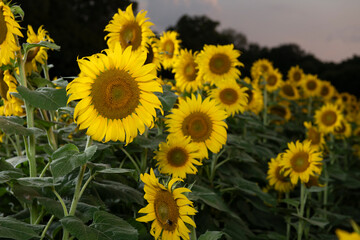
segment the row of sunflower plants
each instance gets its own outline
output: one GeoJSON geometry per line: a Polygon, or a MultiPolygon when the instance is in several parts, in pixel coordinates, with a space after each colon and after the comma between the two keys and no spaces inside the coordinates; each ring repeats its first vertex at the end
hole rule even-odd
{"type": "Polygon", "coordinates": [[[1,142],[0,147],[0,238],[25,240],[30,239],[215,239],[359,239],[359,195],[360,181],[359,162],[360,152],[359,103],[355,95],[339,93],[331,83],[320,79],[315,75],[307,74],[298,66],[290,67],[286,78],[268,59],[260,59],[251,65],[251,77],[241,78],[240,69],[246,67],[239,61],[241,53],[231,45],[205,45],[199,53],[182,48],[179,34],[171,30],[156,36],[151,29],[152,24],[143,9],[135,16],[131,4],[124,11],[119,9],[105,28],[107,48],[100,52],[77,60],[79,71],[76,77],[60,78],[50,77],[51,64],[47,62],[49,52],[61,49],[42,26],[36,32],[28,25],[26,42],[20,25],[24,14],[19,6],[0,0],[0,55],[1,59],[0,84],[2,104],[0,111],[1,142]]]}

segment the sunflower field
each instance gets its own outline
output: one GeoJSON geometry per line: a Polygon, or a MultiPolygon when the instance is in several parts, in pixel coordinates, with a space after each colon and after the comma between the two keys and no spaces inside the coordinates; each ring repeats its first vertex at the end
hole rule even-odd
{"type": "Polygon", "coordinates": [[[338,91],[331,83],[305,72],[298,66],[291,67],[287,73],[281,73],[269,59],[259,59],[250,66],[244,66],[241,61],[241,52],[232,45],[204,45],[200,53],[181,48],[181,36],[175,31],[162,32],[158,37],[151,29],[152,23],[144,9],[135,15],[131,5],[114,13],[112,20],[104,28],[104,40],[109,48],[87,57],[68,60],[79,66],[75,77],[52,77],[49,70],[54,66],[48,62],[48,55],[61,50],[45,27],[20,26],[25,12],[10,1],[0,0],[0,210],[0,239],[26,240],[30,239],[129,240],[163,239],[206,240],[229,239],[238,240],[287,240],[294,239],[343,240],[360,239],[360,167],[360,127],[359,102],[356,96],[338,91]],[[246,68],[251,69],[251,77],[241,77],[241,71],[246,68]]]}

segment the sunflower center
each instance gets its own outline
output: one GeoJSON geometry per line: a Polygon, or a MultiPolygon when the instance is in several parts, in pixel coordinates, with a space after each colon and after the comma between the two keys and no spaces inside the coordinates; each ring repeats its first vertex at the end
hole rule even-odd
{"type": "Polygon", "coordinates": [[[275,171],[275,173],[276,179],[282,182],[287,182],[285,181],[286,177],[281,172],[282,167],[278,166],[275,171]]]}
{"type": "Polygon", "coordinates": [[[5,99],[6,99],[7,91],[8,93],[9,88],[5,81],[4,80],[4,74],[2,70],[0,68],[0,96],[5,99]]]}
{"type": "Polygon", "coordinates": [[[305,152],[297,152],[291,159],[290,161],[293,169],[296,172],[303,172],[308,169],[308,168],[310,164],[308,160],[309,160],[309,154],[305,152]]]}
{"type": "Polygon", "coordinates": [[[40,47],[36,47],[31,49],[30,49],[28,53],[26,61],[29,62],[31,62],[36,56],[40,50],[40,47]]]}
{"type": "Polygon", "coordinates": [[[154,202],[154,206],[156,218],[159,222],[160,223],[162,228],[169,231],[172,231],[176,229],[179,216],[179,209],[171,193],[165,190],[161,190],[156,193],[156,194],[154,202]]]}
{"type": "Polygon", "coordinates": [[[174,42],[171,40],[167,40],[164,44],[165,57],[166,55],[168,58],[172,58],[173,56],[173,55],[175,48],[174,42]]]}
{"type": "Polygon", "coordinates": [[[315,81],[308,81],[306,84],[308,90],[315,90],[317,86],[317,85],[315,81]]]}
{"type": "Polygon", "coordinates": [[[287,84],[283,86],[282,89],[286,96],[293,97],[295,96],[295,92],[292,86],[288,84],[287,84]]]}
{"type": "Polygon", "coordinates": [[[131,45],[133,50],[136,50],[141,44],[142,39],[141,32],[141,27],[136,22],[132,22],[122,27],[119,34],[120,34],[120,42],[121,46],[125,49],[127,47],[131,45]]]}
{"type": "Polygon", "coordinates": [[[321,96],[326,97],[329,93],[330,92],[328,87],[327,86],[323,86],[321,89],[321,93],[320,91],[321,96]]]}
{"type": "Polygon", "coordinates": [[[272,86],[276,85],[277,81],[277,80],[276,76],[272,75],[270,75],[267,80],[267,84],[270,86],[272,86]]]}
{"type": "Polygon", "coordinates": [[[146,46],[148,51],[147,53],[147,57],[145,63],[144,63],[145,65],[153,62],[154,58],[154,52],[152,46],[150,44],[146,44],[148,45],[146,46]]]}
{"type": "Polygon", "coordinates": [[[195,112],[193,113],[192,113],[184,119],[182,126],[182,131],[185,136],[191,136],[192,140],[195,142],[201,142],[206,140],[210,137],[212,130],[212,124],[211,120],[207,114],[200,112],[195,112]]]}
{"type": "Polygon", "coordinates": [[[299,82],[301,80],[301,76],[300,72],[295,72],[293,75],[293,79],[295,82],[299,82]]]}
{"type": "Polygon", "coordinates": [[[308,139],[311,140],[311,144],[313,145],[317,145],[320,144],[321,136],[319,132],[312,128],[310,128],[308,132],[308,139]]]}
{"type": "Polygon", "coordinates": [[[327,126],[332,126],[337,120],[337,114],[333,111],[329,110],[325,112],[324,112],[321,118],[322,123],[327,126]]]}
{"type": "Polygon", "coordinates": [[[266,73],[269,69],[268,65],[264,64],[263,63],[260,67],[261,74],[262,73],[266,73]]]}
{"type": "Polygon", "coordinates": [[[185,165],[188,160],[188,156],[189,158],[187,151],[183,148],[179,147],[175,147],[171,149],[170,149],[168,153],[167,154],[167,159],[169,164],[175,167],[180,167],[185,165]]]}
{"type": "Polygon", "coordinates": [[[224,88],[220,93],[220,98],[221,102],[227,105],[231,105],[235,103],[236,102],[238,98],[238,94],[234,89],[230,88],[224,88]]]}
{"type": "Polygon", "coordinates": [[[140,100],[140,91],[138,86],[135,80],[129,73],[122,70],[115,69],[111,69],[104,72],[100,73],[93,83],[91,92],[92,100],[95,109],[104,117],[111,119],[121,119],[133,113],[136,108],[139,104],[140,100]]]}
{"type": "Polygon", "coordinates": [[[196,68],[196,64],[193,62],[189,62],[189,64],[188,62],[184,68],[184,74],[186,77],[187,81],[189,81],[190,82],[195,80],[197,75],[198,70],[196,68]]]}
{"type": "Polygon", "coordinates": [[[231,62],[228,56],[224,54],[220,53],[219,54],[215,54],[210,60],[209,66],[211,71],[216,74],[220,75],[229,72],[229,71],[231,67],[231,62]]]}
{"type": "Polygon", "coordinates": [[[245,92],[248,96],[248,103],[250,104],[253,98],[253,93],[251,89],[247,89],[245,92]]]}
{"type": "Polygon", "coordinates": [[[0,44],[1,44],[5,41],[8,30],[7,27],[5,20],[5,18],[3,14],[3,7],[0,7],[0,44]]]}

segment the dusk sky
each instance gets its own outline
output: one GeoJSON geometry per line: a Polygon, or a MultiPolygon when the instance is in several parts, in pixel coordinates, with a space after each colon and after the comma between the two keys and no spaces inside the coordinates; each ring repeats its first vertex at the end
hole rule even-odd
{"type": "Polygon", "coordinates": [[[246,35],[248,42],[258,43],[262,46],[272,47],[287,43],[296,43],[308,53],[312,53],[321,60],[338,62],[356,55],[360,56],[360,0],[303,0],[299,1],[291,0],[138,0],[139,6],[138,10],[144,9],[148,11],[147,15],[154,24],[153,29],[159,32],[164,31],[168,26],[175,25],[179,18],[185,14],[192,16],[206,15],[212,19],[220,22],[219,30],[231,28],[246,35]]]}

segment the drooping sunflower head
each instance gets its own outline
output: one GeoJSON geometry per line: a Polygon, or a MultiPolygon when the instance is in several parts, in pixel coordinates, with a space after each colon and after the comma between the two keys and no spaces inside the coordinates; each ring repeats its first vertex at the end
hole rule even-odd
{"type": "Polygon", "coordinates": [[[342,119],[341,121],[341,125],[340,126],[335,128],[334,133],[335,137],[339,139],[342,139],[350,137],[352,133],[352,129],[351,125],[346,119],[342,119]]]}
{"type": "Polygon", "coordinates": [[[325,143],[325,141],[324,134],[318,130],[319,129],[315,126],[313,126],[311,122],[304,122],[304,125],[306,129],[306,139],[310,141],[313,148],[318,149],[322,149],[325,143]]]}
{"type": "Polygon", "coordinates": [[[189,239],[189,235],[190,231],[185,224],[186,222],[196,228],[195,222],[189,217],[195,215],[197,211],[193,208],[193,203],[182,193],[187,192],[192,192],[186,188],[179,188],[173,189],[173,184],[182,179],[174,178],[169,182],[167,188],[159,182],[154,173],[153,169],[150,169],[150,174],[141,174],[140,178],[144,183],[144,189],[145,193],[144,198],[149,202],[147,206],[139,210],[139,213],[143,213],[147,215],[135,219],[140,222],[148,222],[153,221],[151,227],[150,234],[156,239],[181,239],[189,239]]]}
{"type": "Polygon", "coordinates": [[[305,183],[305,186],[308,188],[310,188],[314,186],[317,187],[322,187],[326,186],[324,185],[319,182],[319,175],[314,175],[316,176],[310,176],[309,181],[305,183]]]}
{"type": "Polygon", "coordinates": [[[289,192],[293,190],[294,186],[290,181],[290,177],[285,177],[283,171],[283,167],[279,165],[282,160],[281,156],[282,154],[281,152],[275,159],[271,158],[270,162],[268,163],[267,180],[269,181],[269,185],[274,187],[275,190],[281,192],[289,192]]]}
{"type": "Polygon", "coordinates": [[[146,17],[147,11],[141,10],[135,17],[132,8],[132,4],[130,4],[125,11],[118,9],[118,13],[114,14],[113,18],[106,27],[104,31],[109,32],[105,37],[107,44],[110,49],[114,48],[117,43],[120,43],[121,47],[124,49],[132,45],[132,51],[147,51],[147,44],[151,42],[151,38],[155,35],[154,34],[149,27],[154,24],[146,20],[150,19],[146,17]]]}
{"type": "Polygon", "coordinates": [[[334,85],[333,87],[329,81],[321,81],[321,84],[319,93],[322,98],[326,101],[331,100],[334,94],[335,94],[335,90],[334,85]]]}
{"type": "Polygon", "coordinates": [[[197,174],[197,168],[193,165],[203,165],[199,160],[201,160],[201,156],[198,151],[196,144],[192,144],[190,137],[183,138],[169,134],[166,142],[161,142],[159,145],[159,150],[155,152],[155,157],[154,157],[157,161],[157,165],[161,173],[168,174],[175,178],[186,178],[186,174],[197,174]]]}
{"type": "Polygon", "coordinates": [[[317,152],[311,145],[310,141],[303,141],[305,142],[296,141],[296,143],[292,142],[288,143],[288,148],[282,156],[283,160],[279,163],[284,169],[284,176],[289,176],[293,185],[297,184],[299,178],[302,183],[308,183],[310,176],[314,176],[315,174],[320,175],[321,172],[322,160],[321,152],[317,152]]]}
{"type": "Polygon", "coordinates": [[[347,92],[342,92],[341,94],[340,92],[340,96],[341,98],[343,103],[348,104],[351,102],[351,94],[347,92]]]}
{"type": "MultiPolygon", "coordinates": [[[[263,97],[261,89],[255,84],[252,84],[252,89],[250,89],[248,88],[245,92],[248,96],[248,103],[246,107],[246,110],[255,113],[257,116],[263,109],[263,97]]],[[[244,78],[244,80],[247,84],[251,84],[251,80],[248,78],[244,78]]]]}
{"type": "Polygon", "coordinates": [[[301,86],[306,97],[312,97],[319,96],[320,86],[320,80],[315,75],[307,74],[305,78],[306,79],[302,81],[302,85],[301,86]]]}
{"type": "Polygon", "coordinates": [[[20,26],[17,22],[9,6],[2,1],[0,1],[0,65],[6,64],[10,63],[11,59],[15,59],[15,52],[21,48],[16,44],[15,36],[24,37],[20,31],[20,26]]]}
{"type": "Polygon", "coordinates": [[[171,69],[173,66],[180,52],[180,46],[181,40],[179,40],[179,34],[175,31],[168,31],[166,32],[162,32],[164,33],[160,36],[159,43],[159,53],[161,64],[163,65],[164,69],[171,69]]]}
{"type": "Polygon", "coordinates": [[[173,109],[171,114],[168,115],[165,121],[169,132],[175,136],[184,137],[190,137],[192,141],[196,144],[202,157],[208,158],[208,148],[211,152],[215,153],[219,152],[222,147],[226,142],[227,138],[227,130],[226,132],[227,125],[224,121],[227,116],[226,112],[220,108],[215,101],[210,99],[209,97],[202,100],[201,96],[196,97],[192,94],[191,98],[181,99],[180,97],[178,107],[173,109]]]}
{"type": "Polygon", "coordinates": [[[23,101],[18,98],[17,98],[11,94],[12,92],[17,93],[17,82],[16,80],[10,72],[9,70],[2,71],[0,68],[0,94],[3,101],[3,106],[1,115],[10,116],[23,116],[25,115],[25,111],[23,107],[24,103],[23,101]]]}
{"type": "Polygon", "coordinates": [[[290,120],[291,116],[292,116],[291,111],[287,103],[285,102],[279,102],[278,104],[272,105],[269,106],[268,111],[271,115],[275,116],[275,118],[278,118],[273,120],[272,123],[277,124],[282,124],[287,121],[290,120]]]}
{"type": "Polygon", "coordinates": [[[285,98],[291,100],[297,100],[300,96],[300,95],[297,88],[290,82],[288,80],[281,85],[280,91],[280,95],[285,98]]]}
{"type": "Polygon", "coordinates": [[[156,113],[156,108],[161,110],[161,103],[154,92],[162,92],[162,86],[156,81],[157,77],[153,75],[155,66],[156,65],[150,64],[143,65],[146,59],[146,53],[141,51],[133,52],[130,46],[123,51],[118,43],[114,49],[107,49],[102,53],[78,60],[80,71],[79,77],[73,80],[67,87],[67,94],[70,95],[68,102],[75,100],[80,100],[74,111],[74,119],[79,126],[79,130],[87,128],[87,134],[97,141],[124,141],[127,143],[131,142],[138,133],[142,134],[145,130],[145,126],[151,129],[156,113]]]}
{"type": "Polygon", "coordinates": [[[273,70],[273,65],[269,60],[265,59],[260,59],[256,61],[255,61],[252,66],[251,69],[251,78],[256,82],[262,81],[259,79],[261,75],[262,76],[265,78],[268,73],[273,70]]]}
{"type": "Polygon", "coordinates": [[[329,133],[333,133],[337,127],[341,127],[341,122],[343,118],[343,116],[340,111],[336,106],[337,105],[330,104],[326,104],[316,111],[315,112],[315,122],[319,128],[319,130],[325,134],[329,133]]]}
{"type": "Polygon", "coordinates": [[[196,59],[199,69],[199,74],[203,77],[205,82],[209,82],[210,84],[215,85],[224,81],[233,81],[237,79],[240,75],[240,70],[236,67],[244,65],[238,60],[241,52],[235,49],[232,43],[228,45],[205,45],[202,51],[198,55],[196,59]]]}
{"type": "Polygon", "coordinates": [[[243,113],[248,103],[248,96],[246,92],[249,89],[245,87],[241,87],[234,81],[228,81],[230,82],[219,83],[217,88],[212,89],[209,95],[209,96],[217,102],[223,110],[224,109],[228,114],[228,115],[232,116],[239,112],[243,113]]]}
{"type": "Polygon", "coordinates": [[[294,86],[298,86],[301,85],[304,80],[305,76],[305,75],[302,69],[297,65],[297,66],[292,66],[288,72],[288,80],[293,83],[294,86]]]}
{"type": "Polygon", "coordinates": [[[199,74],[198,65],[195,61],[197,55],[196,51],[193,55],[192,50],[189,51],[185,49],[180,51],[180,54],[174,64],[173,71],[175,73],[175,77],[176,85],[180,90],[182,92],[192,93],[202,88],[202,78],[199,74]]]}
{"type": "MultiPolygon", "coordinates": [[[[31,74],[31,71],[38,71],[37,67],[37,63],[44,64],[45,64],[45,62],[48,58],[47,52],[48,48],[44,47],[36,47],[31,49],[28,53],[25,65],[25,67],[27,75],[31,74]]],[[[27,42],[30,43],[39,43],[40,41],[44,41],[55,42],[50,37],[47,31],[41,26],[38,29],[37,33],[35,33],[31,25],[28,25],[27,36],[27,42]]]]}
{"type": "Polygon", "coordinates": [[[159,41],[160,40],[155,37],[151,38],[150,42],[146,44],[147,53],[147,57],[145,63],[146,64],[153,63],[156,67],[157,70],[159,70],[161,66],[160,62],[159,51],[158,47],[159,41]]]}

